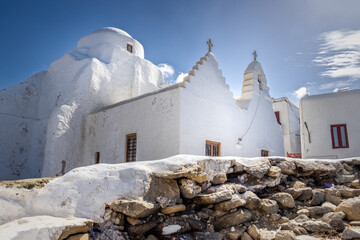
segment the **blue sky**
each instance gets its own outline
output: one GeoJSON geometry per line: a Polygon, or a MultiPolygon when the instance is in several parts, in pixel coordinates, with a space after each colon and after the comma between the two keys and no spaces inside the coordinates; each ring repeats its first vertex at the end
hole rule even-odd
{"type": "Polygon", "coordinates": [[[145,58],[160,66],[171,66],[164,69],[174,69],[168,72],[167,81],[175,81],[179,74],[188,72],[192,67],[207,51],[206,41],[211,38],[214,45],[213,51],[234,96],[240,96],[244,71],[253,58],[252,53],[255,49],[266,75],[270,89],[270,94],[274,97],[287,97],[296,102],[304,93],[314,94],[331,92],[336,88],[360,88],[360,1],[340,0],[251,0],[247,1],[233,0],[177,0],[113,1],[109,0],[97,1],[93,0],[33,1],[0,0],[0,89],[6,88],[23,81],[37,72],[47,69],[51,63],[75,47],[80,38],[102,27],[112,26],[125,30],[145,47],[145,58]]]}

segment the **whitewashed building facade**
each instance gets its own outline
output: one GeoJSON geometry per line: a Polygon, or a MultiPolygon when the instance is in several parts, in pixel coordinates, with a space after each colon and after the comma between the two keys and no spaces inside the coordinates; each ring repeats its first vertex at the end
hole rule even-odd
{"type": "Polygon", "coordinates": [[[360,89],[355,90],[343,91],[337,92],[303,97],[300,101],[300,113],[301,145],[303,158],[323,158],[332,159],[353,157],[360,156],[360,89]]]}
{"type": "Polygon", "coordinates": [[[187,154],[221,156],[242,156],[247,157],[285,155],[282,134],[272,109],[272,103],[265,75],[259,62],[255,60],[251,62],[245,72],[241,98],[234,98],[227,85],[214,55],[210,52],[200,59],[182,82],[171,86],[164,87],[162,74],[159,68],[144,58],[144,51],[141,44],[124,31],[114,28],[104,28],[94,32],[80,40],[77,47],[51,64],[48,70],[37,74],[20,84],[0,92],[0,122],[1,126],[0,153],[2,157],[0,161],[0,179],[13,179],[60,175],[76,167],[97,163],[119,163],[129,161],[143,161],[163,158],[178,154],[187,154]]]}
{"type": "Polygon", "coordinates": [[[281,126],[284,140],[284,145],[285,153],[286,157],[301,158],[301,153],[300,130],[300,120],[299,107],[295,105],[292,101],[285,97],[281,98],[273,99],[273,107],[278,124],[281,126]]]}
{"type": "Polygon", "coordinates": [[[207,155],[220,156],[244,156],[248,157],[277,155],[282,156],[284,152],[281,129],[277,122],[271,106],[272,100],[269,94],[265,76],[258,61],[251,62],[244,75],[244,83],[242,97],[234,99],[222,74],[214,55],[210,52],[199,61],[183,82],[166,88],[109,106],[89,115],[86,119],[85,132],[84,164],[91,164],[98,161],[112,163],[130,161],[139,161],[164,158],[178,154],[207,155]],[[136,151],[132,149],[136,144],[136,151]]]}

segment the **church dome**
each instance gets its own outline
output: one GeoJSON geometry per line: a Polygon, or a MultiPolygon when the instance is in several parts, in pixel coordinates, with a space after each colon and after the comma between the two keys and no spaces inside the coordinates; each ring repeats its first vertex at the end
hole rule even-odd
{"type": "Polygon", "coordinates": [[[130,52],[139,57],[144,58],[144,50],[142,45],[136,40],[132,38],[130,34],[120,29],[112,27],[106,27],[97,30],[84,37],[80,39],[77,45],[78,48],[86,48],[90,49],[102,45],[106,45],[104,44],[119,46],[124,49],[130,52]]]}

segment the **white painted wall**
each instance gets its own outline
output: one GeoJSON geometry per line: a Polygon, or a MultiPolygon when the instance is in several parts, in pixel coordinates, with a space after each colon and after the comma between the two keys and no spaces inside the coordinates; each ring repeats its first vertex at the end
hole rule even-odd
{"type": "MultiPolygon", "coordinates": [[[[235,100],[232,95],[215,58],[212,53],[208,53],[194,68],[185,79],[185,88],[181,88],[181,101],[180,152],[184,154],[205,155],[205,144],[206,140],[221,142],[221,156],[244,156],[251,157],[260,156],[261,150],[269,150],[271,156],[284,154],[283,141],[280,128],[277,123],[271,105],[272,101],[268,96],[268,89],[265,85],[265,92],[257,90],[246,94],[246,99],[235,100]],[[246,102],[247,109],[242,108],[238,105],[244,106],[243,102],[246,102]],[[239,145],[238,139],[242,137],[242,140],[239,145]]],[[[259,69],[254,70],[257,73],[259,69]]],[[[257,80],[254,84],[258,84],[257,80]]]]}
{"type": "Polygon", "coordinates": [[[360,155],[360,113],[359,109],[360,103],[360,89],[341,92],[323,94],[310,96],[306,96],[300,100],[301,130],[301,145],[303,158],[340,158],[355,157],[360,155]],[[335,124],[346,124],[349,144],[349,148],[343,148],[333,149],[330,128],[330,126],[335,124]],[[304,125],[306,121],[310,132],[311,144],[309,141],[308,133],[304,125]]]}
{"type": "Polygon", "coordinates": [[[143,58],[142,46],[121,30],[115,30],[111,28],[106,28],[94,32],[80,40],[77,48],[71,51],[62,58],[53,63],[49,69],[49,74],[55,91],[51,95],[60,96],[55,107],[52,111],[47,130],[44,165],[41,176],[51,176],[61,172],[62,160],[66,161],[66,172],[78,166],[82,158],[81,154],[84,146],[83,130],[86,116],[90,113],[108,105],[159,89],[163,81],[162,74],[158,67],[143,58]],[[126,46],[129,40],[133,41],[135,53],[131,53],[126,50],[126,46]]]}
{"type": "Polygon", "coordinates": [[[12,180],[22,178],[31,178],[40,176],[43,162],[46,133],[46,128],[48,120],[47,116],[41,115],[40,109],[40,98],[43,93],[43,86],[46,79],[47,72],[41,72],[21,83],[12,87],[0,91],[0,172],[0,180],[12,180]]]}
{"type": "Polygon", "coordinates": [[[279,111],[280,117],[280,121],[284,140],[285,156],[287,152],[288,153],[301,153],[300,132],[300,128],[299,123],[300,119],[299,112],[299,108],[287,98],[273,99],[273,108],[274,112],[279,111]]]}
{"type": "Polygon", "coordinates": [[[137,161],[141,161],[159,159],[179,154],[179,145],[180,95],[180,87],[173,86],[169,88],[161,90],[157,93],[150,94],[119,103],[109,108],[89,115],[86,120],[85,131],[85,146],[82,160],[77,164],[80,166],[94,164],[95,152],[100,152],[100,163],[118,163],[125,162],[126,144],[126,134],[137,133],[137,161]]]}
{"type": "Polygon", "coordinates": [[[103,28],[81,39],[77,48],[72,50],[51,64],[48,70],[35,75],[19,85],[0,91],[0,122],[1,126],[0,149],[0,179],[14,179],[30,177],[53,176],[61,172],[62,160],[66,161],[66,172],[77,166],[84,148],[83,131],[86,116],[90,113],[106,106],[156,90],[163,84],[162,74],[159,68],[150,62],[144,59],[144,51],[142,45],[124,31],[113,28],[103,28]],[[130,53],[125,49],[128,43],[132,44],[134,53],[130,53]]]}

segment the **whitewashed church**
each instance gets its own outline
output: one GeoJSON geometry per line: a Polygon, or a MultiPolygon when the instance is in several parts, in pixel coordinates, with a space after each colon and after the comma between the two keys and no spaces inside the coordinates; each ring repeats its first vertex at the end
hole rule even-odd
{"type": "Polygon", "coordinates": [[[198,61],[182,82],[170,86],[164,84],[162,73],[158,67],[144,58],[144,50],[141,44],[124,31],[114,28],[102,28],[79,40],[77,47],[52,63],[48,70],[37,74],[16,86],[0,91],[0,171],[0,179],[14,179],[60,175],[76,167],[99,163],[119,163],[131,161],[155,160],[179,154],[186,154],[216,156],[241,156],[248,157],[284,155],[284,142],[281,128],[274,113],[265,75],[260,64],[256,59],[256,55],[245,71],[241,97],[234,98],[219,67],[210,45],[208,53],[198,61]]]}

